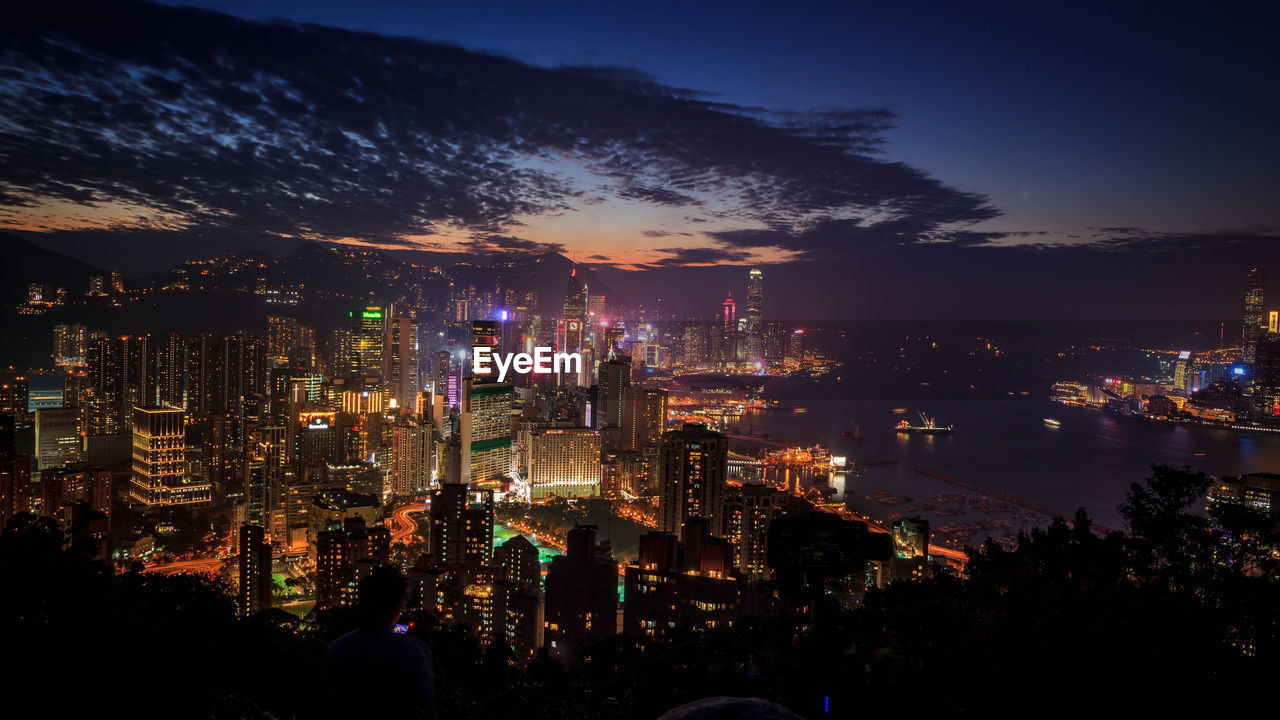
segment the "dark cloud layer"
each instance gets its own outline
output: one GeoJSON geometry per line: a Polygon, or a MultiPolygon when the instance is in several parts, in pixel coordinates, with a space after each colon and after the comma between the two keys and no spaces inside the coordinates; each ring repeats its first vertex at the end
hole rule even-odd
{"type": "Polygon", "coordinates": [[[780,113],[719,103],[701,94],[664,85],[636,71],[601,68],[543,68],[451,46],[313,26],[256,23],[198,10],[134,3],[53,3],[29,3],[0,26],[0,166],[0,207],[21,208],[52,200],[77,204],[124,203],[171,217],[171,226],[215,229],[224,235],[359,238],[380,242],[449,228],[473,234],[480,247],[523,249],[510,234],[516,216],[568,210],[592,191],[555,168],[566,160],[606,178],[614,195],[633,201],[694,209],[713,203],[732,218],[764,224],[775,232],[804,238],[815,217],[834,217],[860,235],[912,241],[925,234],[995,216],[983,197],[947,187],[919,170],[877,156],[876,151],[894,116],[882,110],[826,109],[810,113],[780,113]]]}

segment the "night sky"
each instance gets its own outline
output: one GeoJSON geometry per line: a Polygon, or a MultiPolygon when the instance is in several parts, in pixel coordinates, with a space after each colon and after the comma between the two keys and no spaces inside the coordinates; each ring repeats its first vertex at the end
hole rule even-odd
{"type": "Polygon", "coordinates": [[[24,9],[0,31],[0,227],[99,265],[141,275],[189,259],[254,247],[284,254],[306,239],[479,254],[558,251],[590,265],[628,298],[710,315],[726,293],[743,294],[747,266],[765,269],[769,315],[780,318],[927,319],[1231,319],[1239,315],[1245,267],[1263,263],[1280,280],[1280,64],[1271,35],[1280,16],[1262,6],[1103,4],[840,3],[827,8],[745,3],[546,4],[207,1],[174,5],[48,3],[24,9]]]}

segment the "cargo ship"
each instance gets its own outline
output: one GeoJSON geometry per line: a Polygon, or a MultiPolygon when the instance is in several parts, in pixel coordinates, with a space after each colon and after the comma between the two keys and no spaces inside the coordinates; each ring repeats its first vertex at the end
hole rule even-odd
{"type": "Polygon", "coordinates": [[[946,426],[937,426],[934,418],[920,414],[922,425],[916,426],[910,425],[906,419],[901,419],[894,429],[900,434],[918,434],[937,435],[952,434],[954,431],[954,427],[950,425],[946,426]]]}

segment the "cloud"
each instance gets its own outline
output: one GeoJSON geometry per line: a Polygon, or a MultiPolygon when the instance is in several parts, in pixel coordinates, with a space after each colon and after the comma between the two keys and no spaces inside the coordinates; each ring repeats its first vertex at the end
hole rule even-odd
{"type": "Polygon", "coordinates": [[[703,93],[667,86],[633,69],[536,66],[448,45],[286,22],[258,23],[200,10],[138,3],[26,3],[0,29],[0,165],[0,206],[47,230],[58,230],[56,206],[91,206],[113,218],[114,227],[216,230],[220,237],[265,235],[391,243],[397,237],[463,233],[485,238],[479,246],[532,251],[521,242],[499,241],[522,216],[564,212],[591,201],[597,188],[568,168],[586,169],[622,200],[666,207],[705,208],[819,245],[827,222],[843,223],[850,238],[920,235],[997,216],[984,197],[947,187],[922,171],[878,156],[883,133],[895,119],[887,110],[825,108],[810,112],[768,111],[714,101],[703,93]]]}
{"type": "Polygon", "coordinates": [[[696,265],[708,265],[743,262],[751,257],[751,253],[740,250],[704,246],[702,247],[677,247],[660,249],[658,252],[665,254],[665,257],[646,263],[646,267],[666,267],[696,265]]]}

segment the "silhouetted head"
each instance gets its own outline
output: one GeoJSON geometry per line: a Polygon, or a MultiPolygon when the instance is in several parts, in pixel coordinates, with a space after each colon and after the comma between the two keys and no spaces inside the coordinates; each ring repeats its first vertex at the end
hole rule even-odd
{"type": "Polygon", "coordinates": [[[392,629],[397,619],[407,609],[408,595],[408,585],[404,576],[396,566],[383,564],[375,567],[368,576],[359,583],[359,612],[362,624],[365,628],[388,630],[392,629]]]}

